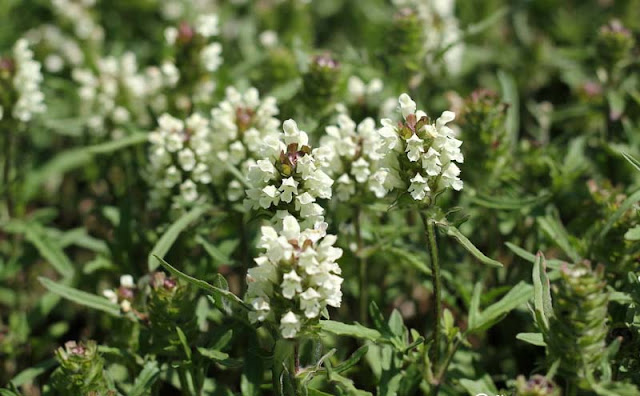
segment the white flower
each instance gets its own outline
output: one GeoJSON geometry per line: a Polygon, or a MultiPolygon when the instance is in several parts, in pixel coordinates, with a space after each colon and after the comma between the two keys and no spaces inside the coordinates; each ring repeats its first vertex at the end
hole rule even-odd
{"type": "Polygon", "coordinates": [[[180,189],[181,195],[186,202],[194,202],[198,197],[197,185],[191,180],[187,180],[180,185],[180,189]]]}
{"type": "Polygon", "coordinates": [[[257,266],[248,270],[247,277],[248,288],[244,299],[254,309],[249,315],[250,321],[273,321],[281,328],[283,337],[292,338],[312,324],[328,306],[339,307],[342,299],[341,285],[343,281],[340,268],[336,262],[342,255],[342,250],[333,246],[336,241],[336,236],[326,234],[327,223],[317,223],[314,228],[301,230],[301,226],[293,216],[285,214],[281,214],[282,229],[279,233],[272,227],[266,226],[261,229],[262,234],[259,247],[265,251],[255,260],[257,266]]]}
{"type": "Polygon", "coordinates": [[[425,198],[426,194],[430,189],[427,183],[427,180],[425,179],[418,173],[410,180],[411,184],[409,187],[408,192],[410,192],[412,197],[416,200],[422,200],[425,198]]]}
{"type": "Polygon", "coordinates": [[[219,32],[218,27],[218,16],[215,14],[209,14],[205,15],[200,15],[197,19],[195,25],[195,29],[197,33],[207,38],[218,35],[219,32]]]}
{"type": "Polygon", "coordinates": [[[271,310],[269,303],[262,297],[258,297],[252,301],[251,305],[254,311],[249,312],[249,320],[252,322],[261,321],[259,322],[265,321],[271,310]]]}
{"type": "Polygon", "coordinates": [[[205,69],[210,72],[214,72],[219,68],[222,63],[221,53],[222,51],[222,47],[219,43],[215,42],[206,46],[202,51],[200,55],[202,63],[205,69]]]}
{"type": "Polygon", "coordinates": [[[294,338],[300,330],[301,324],[298,316],[293,313],[290,310],[287,314],[283,315],[280,321],[280,328],[283,338],[294,338]]]}
{"type": "Polygon", "coordinates": [[[320,301],[321,295],[317,291],[312,288],[309,288],[304,292],[300,294],[300,309],[304,311],[305,316],[308,318],[314,318],[319,315],[321,306],[320,301]]]}
{"type": "Polygon", "coordinates": [[[283,180],[280,188],[281,194],[281,200],[287,203],[291,202],[293,198],[293,195],[298,193],[297,187],[299,183],[292,178],[294,177],[290,177],[283,180]]]}
{"type": "Polygon", "coordinates": [[[108,289],[103,291],[103,296],[108,299],[111,303],[116,304],[118,303],[118,297],[115,291],[110,289],[108,289]]]}
{"type": "Polygon", "coordinates": [[[126,275],[122,275],[120,278],[120,285],[127,288],[134,288],[135,286],[134,280],[132,276],[127,274],[126,275]]]}
{"type": "Polygon", "coordinates": [[[281,285],[282,291],[283,296],[288,299],[292,299],[296,293],[302,292],[301,280],[302,280],[294,270],[290,272],[284,274],[283,281],[281,285]]]}
{"type": "Polygon", "coordinates": [[[420,110],[416,110],[415,102],[406,94],[402,94],[398,100],[405,125],[396,126],[388,118],[381,121],[382,127],[377,131],[383,142],[377,149],[387,170],[386,175],[380,174],[375,182],[377,191],[381,196],[383,191],[398,187],[407,189],[415,200],[424,200],[428,194],[434,194],[448,188],[456,190],[462,189],[463,184],[459,177],[461,171],[455,163],[462,163],[464,159],[461,149],[462,141],[456,139],[453,129],[446,125],[455,118],[454,112],[446,111],[432,124],[426,124],[426,114],[420,110]],[[409,162],[400,158],[405,152],[409,162]],[[411,136],[406,137],[407,130],[411,130],[411,136]]]}
{"type": "Polygon", "coordinates": [[[43,113],[46,109],[44,102],[44,95],[39,88],[43,78],[41,72],[41,65],[37,61],[33,60],[33,53],[28,47],[28,43],[26,39],[20,39],[16,43],[13,49],[13,59],[15,63],[15,73],[13,77],[13,85],[17,95],[17,99],[13,106],[12,113],[13,117],[18,120],[23,122],[27,122],[31,120],[34,114],[43,113]]]}
{"type": "Polygon", "coordinates": [[[413,134],[410,138],[406,140],[406,147],[405,151],[407,152],[407,156],[410,161],[415,162],[419,160],[422,153],[424,153],[424,140],[420,139],[417,135],[413,134]]]}

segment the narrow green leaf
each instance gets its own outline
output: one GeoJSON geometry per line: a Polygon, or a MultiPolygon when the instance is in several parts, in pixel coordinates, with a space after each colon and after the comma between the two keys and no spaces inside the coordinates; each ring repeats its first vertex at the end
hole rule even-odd
{"type": "Polygon", "coordinates": [[[142,370],[136,379],[133,386],[129,391],[127,395],[130,396],[145,396],[150,394],[151,386],[159,379],[160,370],[156,361],[148,361],[144,366],[142,370]]]}
{"type": "Polygon", "coordinates": [[[209,284],[206,282],[192,277],[181,272],[169,264],[163,259],[155,255],[155,257],[165,269],[166,269],[173,275],[193,285],[198,288],[202,289],[219,298],[225,297],[247,310],[252,310],[252,308],[241,299],[230,291],[221,289],[209,284]]]}
{"type": "Polygon", "coordinates": [[[72,277],[75,271],[73,265],[59,244],[53,242],[42,227],[37,224],[25,221],[13,220],[4,227],[9,232],[23,234],[28,241],[35,246],[42,257],[54,267],[59,274],[66,278],[72,277]]]}
{"type": "Polygon", "coordinates": [[[610,217],[605,225],[601,230],[599,234],[600,239],[604,238],[616,222],[637,202],[640,201],[640,189],[630,196],[623,202],[615,213],[610,217]]]}
{"type": "Polygon", "coordinates": [[[146,133],[139,133],[114,141],[86,147],[74,148],[59,154],[39,168],[28,174],[23,186],[23,192],[25,200],[29,200],[34,194],[38,192],[38,187],[45,182],[74,169],[79,168],[93,161],[96,155],[106,154],[111,153],[126,147],[143,143],[147,141],[148,137],[146,133]]]}
{"type": "Polygon", "coordinates": [[[537,218],[537,222],[542,229],[553,242],[564,251],[564,252],[573,262],[577,262],[581,260],[581,256],[572,245],[568,234],[564,227],[556,217],[548,216],[537,218]]]}
{"type": "Polygon", "coordinates": [[[190,361],[192,360],[192,354],[191,349],[188,343],[186,336],[183,331],[180,327],[176,327],[176,332],[181,343],[186,356],[189,362],[190,361]]]}
{"type": "MultiPolygon", "coordinates": [[[[505,245],[513,252],[518,256],[531,263],[535,263],[536,259],[536,255],[531,253],[512,243],[506,241],[505,245]]],[[[559,269],[563,264],[566,264],[566,262],[559,260],[553,259],[545,260],[545,261],[549,268],[555,269],[559,269]]]]}
{"type": "Polygon", "coordinates": [[[546,344],[543,338],[543,334],[541,333],[520,333],[516,335],[517,339],[528,343],[537,346],[546,347],[546,344]]]}
{"type": "Polygon", "coordinates": [[[333,369],[336,373],[340,373],[346,371],[357,364],[361,359],[367,352],[369,348],[368,345],[364,345],[359,348],[346,360],[337,365],[333,369]]]}
{"type": "Polygon", "coordinates": [[[19,373],[10,381],[14,386],[19,387],[27,383],[33,381],[37,377],[42,374],[56,366],[57,362],[55,358],[51,358],[39,363],[32,367],[24,370],[19,373]]]}
{"type": "Polygon", "coordinates": [[[538,196],[532,197],[515,198],[503,197],[498,197],[480,194],[471,197],[471,202],[483,207],[487,208],[505,210],[519,210],[526,207],[538,205],[547,201],[551,198],[551,193],[543,193],[538,196]]]}
{"type": "Polygon", "coordinates": [[[504,297],[481,312],[477,320],[474,328],[469,328],[468,332],[476,332],[484,330],[492,326],[496,323],[501,320],[512,310],[524,304],[533,297],[533,287],[525,282],[520,282],[509,291],[504,297]]]}
{"type": "Polygon", "coordinates": [[[414,268],[427,275],[431,275],[431,271],[428,267],[425,261],[412,252],[404,249],[398,248],[391,246],[384,246],[381,251],[388,252],[401,260],[399,261],[405,263],[414,268]]]}
{"type": "Polygon", "coordinates": [[[357,338],[370,340],[376,342],[382,340],[382,335],[379,331],[365,327],[359,324],[348,324],[331,320],[321,320],[319,325],[322,330],[341,336],[349,336],[357,338]]]}
{"type": "Polygon", "coordinates": [[[437,224],[441,227],[445,229],[448,235],[454,238],[470,253],[477,259],[482,263],[491,266],[500,268],[504,266],[501,263],[486,256],[479,250],[455,227],[451,225],[445,225],[437,224]]]}
{"type": "Polygon", "coordinates": [[[553,316],[553,312],[552,305],[549,280],[546,274],[544,258],[540,251],[536,256],[536,260],[534,263],[532,276],[534,292],[534,307],[538,324],[545,332],[548,328],[549,324],[549,318],[553,316]]]}
{"type": "Polygon", "coordinates": [[[226,353],[215,349],[209,348],[204,348],[198,347],[200,348],[197,348],[199,353],[203,356],[209,359],[216,361],[223,361],[229,358],[229,355],[226,353]]]}
{"type": "Polygon", "coordinates": [[[193,222],[199,218],[210,208],[205,205],[201,206],[198,206],[183,215],[173,223],[157,242],[148,256],[148,266],[150,271],[154,271],[158,267],[158,262],[154,260],[154,256],[158,256],[159,258],[163,258],[169,250],[180,234],[185,229],[193,222]]]}
{"type": "Polygon", "coordinates": [[[475,328],[478,326],[478,322],[480,314],[480,300],[482,289],[482,282],[477,282],[474,286],[473,292],[470,304],[469,311],[469,328],[475,328]]]}
{"type": "Polygon", "coordinates": [[[635,167],[639,172],[640,170],[640,161],[634,157],[627,153],[623,152],[621,153],[623,156],[633,167],[635,167]]]}
{"type": "Polygon", "coordinates": [[[518,141],[520,118],[520,109],[519,96],[516,81],[512,75],[501,70],[497,73],[502,92],[502,102],[509,104],[506,117],[506,127],[507,135],[512,149],[515,149],[518,141]]]}
{"type": "Polygon", "coordinates": [[[43,286],[53,293],[79,304],[98,310],[102,311],[114,316],[119,317],[121,316],[119,305],[111,302],[105,298],[79,290],[71,287],[65,286],[43,277],[38,277],[43,286]]]}

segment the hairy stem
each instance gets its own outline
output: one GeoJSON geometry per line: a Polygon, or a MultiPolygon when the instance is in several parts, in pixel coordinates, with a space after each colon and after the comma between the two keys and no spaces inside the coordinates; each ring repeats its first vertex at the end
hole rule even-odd
{"type": "MultiPolygon", "coordinates": [[[[425,215],[421,213],[421,217],[425,226],[431,260],[430,261],[430,265],[432,273],[434,298],[434,305],[435,325],[433,339],[433,357],[432,363],[434,367],[439,367],[441,338],[440,325],[442,315],[441,278],[435,230],[435,224],[433,220],[428,219],[425,215]]],[[[439,385],[435,386],[433,395],[437,395],[439,389],[439,385]]]]}
{"type": "Polygon", "coordinates": [[[6,200],[6,208],[8,216],[11,217],[13,214],[13,203],[10,179],[11,175],[11,171],[12,159],[11,155],[12,153],[12,138],[13,134],[11,130],[4,132],[5,137],[4,152],[3,177],[3,187],[6,200]]]}

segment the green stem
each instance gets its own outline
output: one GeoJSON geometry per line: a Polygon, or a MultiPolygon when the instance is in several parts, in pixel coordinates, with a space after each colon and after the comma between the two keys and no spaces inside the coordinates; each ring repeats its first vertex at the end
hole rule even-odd
{"type": "Polygon", "coordinates": [[[295,396],[299,393],[297,392],[296,373],[299,365],[298,346],[298,340],[280,339],[275,343],[274,350],[273,364],[272,371],[272,377],[274,392],[276,396],[295,396]]]}
{"type": "MultiPolygon", "coordinates": [[[[435,324],[433,340],[433,366],[438,368],[440,359],[440,350],[441,338],[440,325],[442,314],[442,300],[441,291],[442,287],[435,230],[435,224],[433,220],[427,219],[425,215],[421,212],[421,217],[425,226],[428,241],[430,256],[430,265],[432,273],[434,298],[435,299],[434,304],[435,324]]],[[[438,394],[439,385],[436,385],[434,396],[438,394]]]]}
{"type": "Polygon", "coordinates": [[[360,294],[359,306],[360,320],[363,325],[366,325],[368,321],[367,309],[368,301],[367,274],[366,270],[367,264],[367,260],[364,254],[364,246],[361,227],[361,208],[358,206],[355,213],[355,228],[357,243],[357,254],[359,258],[359,274],[360,286],[359,290],[360,294]]]}
{"type": "Polygon", "coordinates": [[[462,341],[465,337],[465,335],[461,335],[456,341],[449,349],[445,358],[440,367],[438,371],[435,379],[435,383],[434,387],[432,391],[434,395],[438,394],[440,386],[445,381],[448,368],[452,360],[462,341]]]}
{"type": "Polygon", "coordinates": [[[5,162],[3,166],[3,187],[6,200],[7,213],[10,218],[13,213],[13,201],[11,191],[11,186],[10,179],[11,175],[12,155],[12,140],[13,133],[10,129],[2,133],[5,135],[4,154],[5,162]]]}
{"type": "Polygon", "coordinates": [[[179,381],[182,395],[188,396],[192,396],[189,390],[189,382],[187,378],[186,371],[183,367],[179,367],[178,369],[179,381]]]}

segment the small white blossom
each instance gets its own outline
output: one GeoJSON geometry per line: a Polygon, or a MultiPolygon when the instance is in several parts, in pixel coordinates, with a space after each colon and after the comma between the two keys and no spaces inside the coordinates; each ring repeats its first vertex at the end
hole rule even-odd
{"type": "Polygon", "coordinates": [[[265,251],[255,259],[256,266],[248,270],[247,277],[248,289],[244,299],[253,309],[248,318],[253,322],[274,321],[279,327],[283,338],[292,338],[319,319],[321,313],[326,312],[326,306],[339,307],[342,299],[341,286],[343,282],[340,268],[336,262],[342,255],[342,250],[333,246],[337,240],[335,236],[326,234],[326,223],[317,223],[313,229],[303,229],[293,216],[285,215],[281,219],[282,231],[278,232],[271,226],[262,227],[259,247],[265,251]]]}

